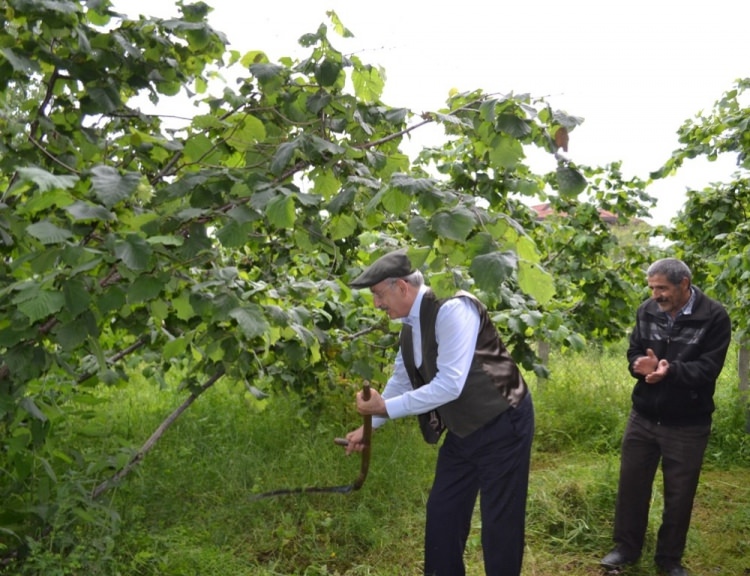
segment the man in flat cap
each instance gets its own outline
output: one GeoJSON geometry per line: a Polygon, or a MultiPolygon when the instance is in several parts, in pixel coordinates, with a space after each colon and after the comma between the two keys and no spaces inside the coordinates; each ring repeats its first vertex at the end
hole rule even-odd
{"type": "MultiPolygon", "coordinates": [[[[357,395],[357,409],[362,415],[373,415],[373,427],[377,428],[388,420],[412,415],[418,416],[425,440],[437,444],[443,430],[447,432],[438,453],[434,481],[427,503],[424,560],[424,575],[429,576],[464,576],[463,556],[477,495],[481,494],[482,541],[485,573],[494,576],[520,576],[524,547],[525,519],[531,448],[534,426],[534,411],[529,390],[517,366],[506,349],[483,304],[470,294],[462,291],[447,299],[440,299],[425,285],[422,273],[413,267],[405,249],[387,253],[378,259],[350,284],[353,288],[371,288],[375,306],[403,324],[394,369],[381,395],[373,390],[368,401],[357,395]]],[[[361,427],[347,434],[347,453],[363,450],[363,431],[361,427]]]]}

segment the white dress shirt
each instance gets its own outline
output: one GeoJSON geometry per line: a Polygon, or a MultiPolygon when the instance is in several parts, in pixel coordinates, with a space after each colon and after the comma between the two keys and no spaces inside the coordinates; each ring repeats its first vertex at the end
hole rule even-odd
{"type": "MultiPolygon", "coordinates": [[[[400,348],[397,354],[393,373],[387,382],[382,394],[388,415],[391,419],[426,413],[459,397],[465,383],[474,356],[480,321],[479,315],[473,304],[465,298],[454,298],[444,303],[438,312],[435,333],[438,346],[437,373],[433,379],[417,389],[413,389],[406,370],[400,348]]],[[[422,361],[421,336],[419,313],[423,297],[428,288],[422,285],[407,317],[400,320],[411,325],[414,350],[415,366],[420,367],[422,361]]],[[[373,427],[379,427],[389,418],[381,417],[373,417],[373,427]]]]}

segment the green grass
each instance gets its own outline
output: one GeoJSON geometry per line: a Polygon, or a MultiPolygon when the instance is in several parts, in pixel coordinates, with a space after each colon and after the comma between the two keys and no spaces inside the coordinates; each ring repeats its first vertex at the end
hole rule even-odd
{"type": "MultiPolygon", "coordinates": [[[[287,395],[258,402],[240,387],[222,380],[191,406],[128,477],[105,495],[120,516],[119,530],[110,535],[115,545],[101,574],[135,576],[272,576],[277,575],[408,576],[421,574],[423,519],[437,449],[422,442],[415,420],[394,421],[375,433],[369,475],[362,490],[347,494],[299,494],[254,501],[251,496],[273,489],[350,484],[359,473],[359,456],[346,457],[332,441],[360,423],[353,407],[354,389],[345,387],[314,405],[309,400],[287,395]]],[[[611,527],[617,481],[620,436],[629,407],[630,380],[621,347],[586,354],[556,354],[550,361],[551,377],[542,383],[530,378],[536,409],[537,426],[530,483],[524,575],[530,576],[602,574],[597,561],[611,546],[611,527]]],[[[729,360],[716,393],[719,407],[699,491],[685,561],[695,574],[742,575],[750,571],[750,443],[736,389],[736,371],[729,360]]],[[[185,397],[185,391],[163,389],[136,376],[127,388],[99,390],[106,402],[96,408],[96,417],[67,428],[71,442],[83,453],[114,457],[111,470],[101,470],[102,480],[128,458],[185,397]]],[[[647,546],[642,561],[627,572],[635,576],[655,573],[651,560],[654,535],[661,511],[661,496],[656,482],[647,546]]],[[[479,518],[476,514],[467,550],[468,575],[482,576],[479,518]]],[[[81,542],[94,537],[82,528],[81,542]]],[[[77,574],[73,568],[54,574],[77,574]]]]}

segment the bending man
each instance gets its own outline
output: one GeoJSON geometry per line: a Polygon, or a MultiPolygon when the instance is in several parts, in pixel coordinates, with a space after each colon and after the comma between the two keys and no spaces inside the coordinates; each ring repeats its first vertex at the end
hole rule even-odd
{"type": "MultiPolygon", "coordinates": [[[[463,556],[477,495],[481,494],[482,543],[486,575],[495,576],[520,576],[522,562],[531,447],[534,428],[534,414],[531,396],[520,371],[503,344],[484,306],[466,291],[441,301],[425,284],[421,272],[414,269],[404,249],[383,255],[350,284],[355,288],[370,288],[377,308],[403,323],[393,372],[381,395],[373,391],[368,402],[358,393],[357,406],[359,413],[373,415],[373,427],[381,426],[386,420],[418,415],[425,441],[437,443],[443,430],[447,432],[438,454],[434,480],[427,503],[424,559],[424,574],[428,576],[464,576],[463,556]]],[[[347,435],[349,453],[362,449],[362,427],[347,435]]]]}

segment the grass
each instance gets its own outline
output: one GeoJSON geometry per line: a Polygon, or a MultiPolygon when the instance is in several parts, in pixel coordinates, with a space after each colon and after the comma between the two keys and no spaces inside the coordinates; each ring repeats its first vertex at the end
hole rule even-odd
{"type": "MultiPolygon", "coordinates": [[[[424,506],[431,482],[437,448],[424,444],[414,419],[394,421],[375,433],[369,475],[363,489],[349,494],[300,494],[253,501],[252,495],[279,488],[350,484],[359,472],[359,456],[347,458],[332,441],[360,423],[352,404],[354,389],[345,385],[316,407],[308,400],[286,395],[259,402],[240,387],[221,380],[180,418],[132,474],[107,494],[121,518],[112,557],[102,574],[136,576],[274,576],[279,575],[408,576],[421,574],[424,506]]],[[[551,377],[542,383],[530,378],[536,408],[537,426],[530,483],[524,576],[601,575],[598,559],[609,550],[619,461],[619,441],[629,407],[630,376],[626,373],[623,348],[617,347],[585,355],[557,354],[550,361],[551,377]]],[[[743,432],[744,413],[738,403],[736,371],[729,361],[722,375],[717,395],[719,408],[695,507],[685,562],[695,575],[750,575],[750,438],[743,432]]],[[[126,388],[100,390],[107,402],[98,407],[96,418],[71,429],[71,442],[84,452],[118,455],[113,465],[125,461],[186,394],[136,379],[126,388]]],[[[630,576],[653,574],[653,541],[662,508],[657,478],[646,550],[641,562],[627,570],[630,576]]],[[[483,575],[479,517],[475,515],[466,555],[468,576],[483,575]]]]}

